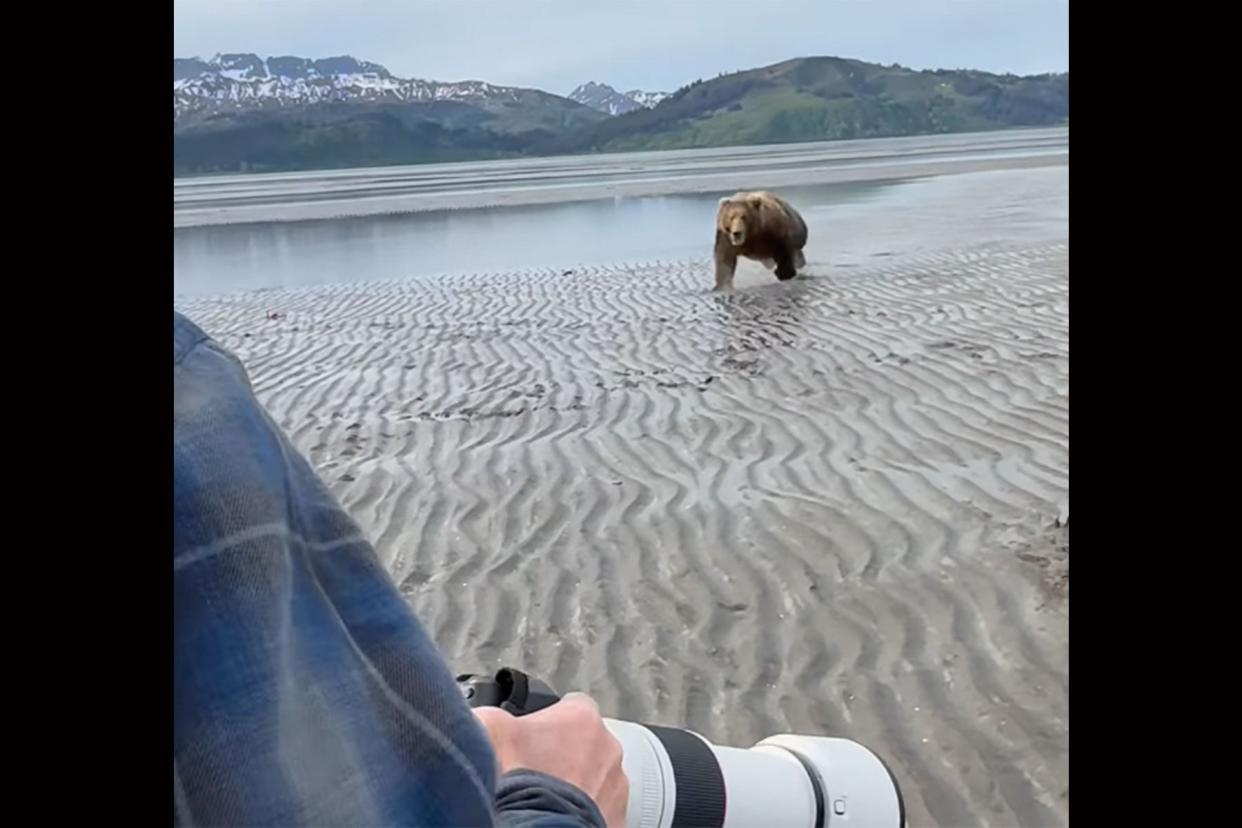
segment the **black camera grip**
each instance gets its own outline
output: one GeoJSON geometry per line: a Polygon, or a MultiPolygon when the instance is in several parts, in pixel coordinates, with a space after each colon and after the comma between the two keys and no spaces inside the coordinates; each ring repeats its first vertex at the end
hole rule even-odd
{"type": "Polygon", "coordinates": [[[525,715],[547,707],[559,701],[560,697],[548,684],[513,668],[502,668],[493,676],[489,677],[476,674],[464,674],[457,677],[458,685],[469,707],[497,706],[516,716],[525,715]]]}

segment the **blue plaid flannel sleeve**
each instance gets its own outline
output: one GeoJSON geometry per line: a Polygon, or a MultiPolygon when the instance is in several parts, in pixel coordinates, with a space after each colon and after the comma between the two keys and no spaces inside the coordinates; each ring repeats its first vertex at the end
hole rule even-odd
{"type": "Polygon", "coordinates": [[[604,826],[598,807],[577,788],[537,772],[519,771],[496,780],[494,755],[485,735],[461,697],[449,669],[352,520],[255,399],[242,365],[184,317],[174,313],[174,825],[330,825],[491,826],[604,826]]]}

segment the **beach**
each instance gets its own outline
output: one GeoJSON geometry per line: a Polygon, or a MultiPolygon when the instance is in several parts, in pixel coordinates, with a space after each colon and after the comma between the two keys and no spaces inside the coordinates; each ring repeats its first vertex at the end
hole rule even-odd
{"type": "MultiPolygon", "coordinates": [[[[608,716],[691,728],[720,743],[745,746],[779,731],[842,736],[862,741],[886,759],[903,788],[910,826],[1063,825],[1068,822],[1068,163],[1017,157],[949,175],[915,175],[900,199],[807,216],[810,233],[804,276],[782,284],[756,263],[742,263],[733,293],[713,293],[710,212],[696,256],[506,269],[181,296],[175,305],[244,361],[261,402],[356,519],[456,673],[517,666],[564,690],[590,691],[608,716]]],[[[246,202],[200,207],[204,224],[260,215],[246,202]]],[[[629,185],[575,182],[597,198],[629,185]]],[[[462,210],[503,196],[454,194],[462,210]]],[[[323,207],[301,202],[278,208],[295,218],[323,207]]]]}
{"type": "Polygon", "coordinates": [[[307,221],[357,216],[538,205],[596,199],[697,193],[756,188],[756,179],[768,188],[900,179],[1005,169],[1063,166],[1068,162],[1068,127],[792,144],[591,155],[272,174],[206,176],[174,179],[174,228],[268,221],[307,221]]]}

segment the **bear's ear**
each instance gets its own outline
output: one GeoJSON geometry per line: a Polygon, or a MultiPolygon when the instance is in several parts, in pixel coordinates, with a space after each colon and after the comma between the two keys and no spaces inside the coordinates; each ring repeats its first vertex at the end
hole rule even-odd
{"type": "Polygon", "coordinates": [[[719,199],[719,205],[723,206],[731,202],[732,197],[726,196],[719,199]]]}
{"type": "Polygon", "coordinates": [[[748,200],[751,206],[756,209],[761,209],[764,204],[764,199],[759,196],[753,196],[748,200]]]}

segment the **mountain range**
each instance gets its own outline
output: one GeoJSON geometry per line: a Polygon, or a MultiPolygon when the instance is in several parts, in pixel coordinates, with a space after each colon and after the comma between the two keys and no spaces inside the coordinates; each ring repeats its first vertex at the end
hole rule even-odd
{"type": "Polygon", "coordinates": [[[511,157],[577,152],[646,150],[922,134],[1051,125],[1068,122],[1068,73],[1018,77],[967,70],[916,70],[833,57],[802,58],[691,83],[671,94],[635,91],[621,93],[606,84],[587,82],[565,97],[533,89],[495,85],[481,81],[444,82],[397,77],[380,65],[345,56],[315,60],[290,56],[262,58],[252,54],[222,54],[209,59],[174,59],[174,176],[218,172],[296,170],[511,157]]]}

